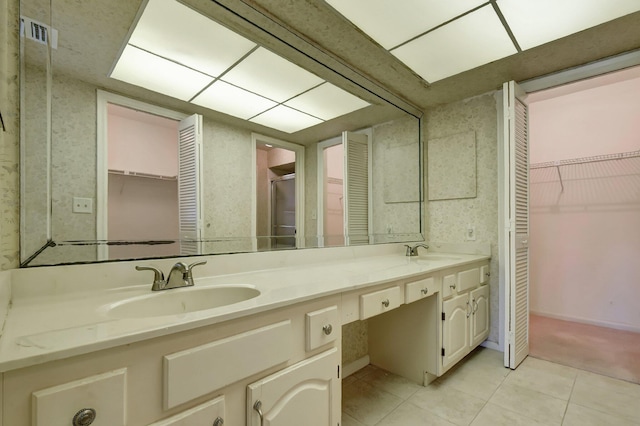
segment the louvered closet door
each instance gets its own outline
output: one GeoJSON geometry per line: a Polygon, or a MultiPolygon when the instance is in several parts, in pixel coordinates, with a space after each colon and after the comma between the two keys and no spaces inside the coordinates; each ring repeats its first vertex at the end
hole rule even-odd
{"type": "Polygon", "coordinates": [[[511,81],[503,86],[505,113],[504,127],[505,139],[505,159],[508,158],[509,170],[505,175],[509,184],[509,231],[508,246],[509,260],[505,266],[506,286],[506,299],[509,304],[509,314],[507,338],[509,342],[508,365],[513,370],[525,359],[529,352],[529,187],[529,147],[528,124],[528,107],[525,101],[525,93],[515,82],[511,81]]]}
{"type": "Polygon", "coordinates": [[[201,254],[201,238],[202,204],[200,194],[201,187],[200,164],[202,140],[202,116],[195,114],[180,122],[179,129],[179,173],[178,182],[180,251],[181,255],[201,254]]]}
{"type": "Polygon", "coordinates": [[[344,160],[344,218],[345,240],[347,245],[369,244],[369,160],[368,139],[367,135],[349,132],[343,132],[344,160]]]}

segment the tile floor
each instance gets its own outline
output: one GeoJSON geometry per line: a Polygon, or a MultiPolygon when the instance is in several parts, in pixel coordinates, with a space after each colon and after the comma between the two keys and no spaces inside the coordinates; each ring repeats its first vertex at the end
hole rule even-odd
{"type": "Polygon", "coordinates": [[[549,425],[586,426],[615,426],[640,425],[640,385],[607,377],[529,357],[514,372],[503,367],[503,353],[479,347],[453,369],[426,388],[372,366],[368,366],[343,380],[343,407],[342,426],[427,426],[476,425],[499,426],[549,425]]]}

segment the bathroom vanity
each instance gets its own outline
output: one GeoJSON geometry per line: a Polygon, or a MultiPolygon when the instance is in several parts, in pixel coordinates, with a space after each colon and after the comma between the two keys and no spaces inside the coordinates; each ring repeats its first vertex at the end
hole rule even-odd
{"type": "MultiPolygon", "coordinates": [[[[488,255],[431,253],[416,257],[405,257],[402,245],[393,245],[237,255],[232,260],[219,256],[209,257],[209,264],[197,271],[195,287],[151,293],[149,285],[139,285],[145,276],[130,271],[144,262],[121,262],[116,264],[68,266],[14,271],[12,301],[0,345],[0,367],[2,371],[2,417],[4,426],[132,425],[294,425],[303,417],[308,425],[336,425],[340,423],[342,324],[369,319],[371,363],[425,385],[448,369],[489,336],[488,255]],[[161,296],[223,286],[244,286],[256,289],[260,295],[233,304],[189,312],[137,317],[114,309],[127,299],[161,296]],[[260,256],[281,257],[277,268],[262,269],[260,256]],[[94,282],[81,288],[76,286],[90,272],[94,282]],[[119,278],[137,285],[115,286],[119,278]]],[[[155,265],[164,269],[171,261],[154,261],[155,265]]]]}

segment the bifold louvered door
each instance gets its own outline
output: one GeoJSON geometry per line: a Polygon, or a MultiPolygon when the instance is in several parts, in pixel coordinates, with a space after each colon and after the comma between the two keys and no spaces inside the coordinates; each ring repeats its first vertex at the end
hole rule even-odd
{"type": "Polygon", "coordinates": [[[508,367],[514,369],[525,359],[529,352],[529,147],[528,124],[528,107],[525,101],[525,93],[514,81],[503,84],[505,118],[504,124],[505,160],[508,164],[508,174],[505,169],[505,177],[508,181],[509,211],[508,216],[509,236],[507,241],[509,258],[505,267],[506,287],[506,299],[509,303],[507,331],[507,337],[509,344],[508,357],[508,367]]]}
{"type": "Polygon", "coordinates": [[[201,235],[202,211],[200,166],[202,143],[202,116],[195,114],[179,122],[179,173],[178,180],[180,255],[201,254],[201,235]]]}
{"type": "Polygon", "coordinates": [[[344,160],[344,220],[345,240],[347,245],[369,244],[369,156],[368,135],[349,132],[343,132],[344,160]]]}

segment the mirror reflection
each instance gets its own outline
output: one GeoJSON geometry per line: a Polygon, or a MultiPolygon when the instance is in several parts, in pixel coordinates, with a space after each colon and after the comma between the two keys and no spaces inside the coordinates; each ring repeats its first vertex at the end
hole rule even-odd
{"type": "Polygon", "coordinates": [[[70,0],[22,0],[23,35],[21,42],[23,188],[21,256],[24,266],[122,259],[238,252],[417,240],[421,238],[420,142],[419,120],[326,68],[286,61],[288,46],[263,36],[250,25],[237,25],[217,2],[161,0],[76,3],[70,0]]]}

